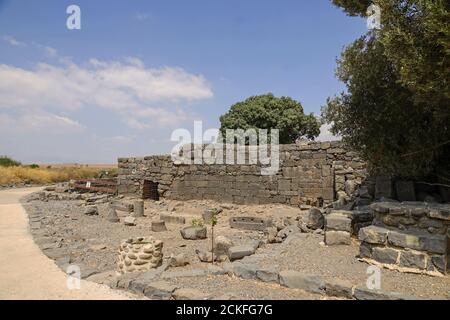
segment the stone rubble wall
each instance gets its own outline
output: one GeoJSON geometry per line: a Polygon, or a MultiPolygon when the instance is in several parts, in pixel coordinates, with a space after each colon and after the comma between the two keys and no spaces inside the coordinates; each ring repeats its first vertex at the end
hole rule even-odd
{"type": "Polygon", "coordinates": [[[359,233],[359,240],[361,240],[360,253],[361,258],[379,263],[391,268],[414,272],[421,272],[433,274],[438,273],[447,274],[449,270],[450,230],[450,204],[431,204],[420,202],[378,202],[371,205],[375,218],[372,226],[361,229],[359,233]]]}
{"type": "Polygon", "coordinates": [[[266,176],[261,174],[261,164],[253,165],[248,164],[240,165],[174,164],[170,156],[152,156],[141,158],[119,158],[118,163],[118,193],[129,196],[142,197],[144,180],[150,180],[158,183],[158,191],[161,197],[178,200],[208,199],[239,204],[259,204],[278,203],[294,205],[303,204],[319,205],[319,198],[323,199],[324,205],[333,202],[339,193],[345,192],[349,194],[354,193],[367,175],[366,165],[355,152],[346,150],[340,141],[331,142],[300,142],[296,144],[280,146],[280,169],[276,175],[266,176]]]}
{"type": "Polygon", "coordinates": [[[132,272],[141,271],[147,271],[159,267],[162,263],[163,254],[162,253],[163,242],[159,240],[156,240],[151,237],[146,238],[142,237],[143,238],[130,239],[123,241],[119,247],[118,258],[118,266],[119,270],[122,274],[132,272]]]}

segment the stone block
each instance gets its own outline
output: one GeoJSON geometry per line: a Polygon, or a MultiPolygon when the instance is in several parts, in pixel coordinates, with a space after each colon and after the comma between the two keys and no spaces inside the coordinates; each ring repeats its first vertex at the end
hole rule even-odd
{"type": "Polygon", "coordinates": [[[158,282],[149,283],[145,289],[144,291],[144,295],[149,298],[151,299],[162,300],[168,300],[172,297],[172,293],[178,288],[175,286],[162,281],[156,281],[158,282]]]}
{"type": "Polygon", "coordinates": [[[388,235],[388,242],[392,245],[399,247],[412,249],[415,250],[424,251],[441,254],[445,254],[447,251],[447,235],[433,235],[426,233],[422,233],[410,231],[408,232],[390,231],[388,235]]]}
{"type": "Polygon", "coordinates": [[[133,216],[136,217],[143,217],[144,215],[144,201],[142,200],[135,200],[133,204],[133,216]]]}
{"type": "Polygon", "coordinates": [[[349,245],[351,242],[351,236],[350,232],[340,231],[326,231],[325,234],[325,241],[326,245],[349,245]]]}
{"type": "Polygon", "coordinates": [[[328,296],[339,297],[350,299],[354,298],[353,297],[353,287],[352,283],[349,282],[344,280],[336,279],[332,279],[334,280],[330,280],[326,281],[325,286],[325,291],[328,296]]]}
{"type": "Polygon", "coordinates": [[[136,218],[129,216],[124,218],[124,224],[127,226],[135,226],[136,224],[136,218]]]}
{"type": "Polygon", "coordinates": [[[383,197],[392,199],[394,198],[394,194],[393,183],[391,178],[387,176],[378,176],[377,178],[376,176],[375,192],[375,196],[377,200],[383,197]]]}
{"type": "Polygon", "coordinates": [[[343,214],[333,213],[329,215],[328,214],[325,218],[326,224],[326,230],[330,230],[341,231],[351,232],[351,219],[347,216],[343,214]]]}
{"type": "Polygon", "coordinates": [[[270,220],[265,220],[260,218],[252,217],[231,217],[229,223],[230,221],[230,227],[232,228],[248,230],[263,231],[272,224],[270,220]]]}
{"type": "Polygon", "coordinates": [[[244,258],[246,256],[247,256],[251,255],[255,253],[255,248],[252,246],[248,245],[244,245],[242,246],[234,246],[229,248],[228,253],[228,254],[230,261],[232,261],[244,258]]]}
{"type": "Polygon", "coordinates": [[[160,216],[160,220],[167,222],[165,223],[181,224],[185,224],[185,217],[178,215],[166,213],[161,213],[160,216]]]}
{"type": "Polygon", "coordinates": [[[440,255],[442,256],[432,256],[431,258],[431,262],[438,271],[444,274],[447,274],[448,262],[448,261],[445,255],[440,255]]]}
{"type": "Polygon", "coordinates": [[[400,266],[405,267],[423,269],[425,269],[427,264],[427,255],[424,254],[419,252],[407,251],[403,251],[401,252],[400,261],[400,266]]]}
{"type": "Polygon", "coordinates": [[[270,267],[266,268],[258,269],[256,272],[256,277],[260,280],[264,282],[270,282],[279,283],[279,277],[278,270],[274,267],[270,267]]]}
{"type": "Polygon", "coordinates": [[[399,255],[400,251],[390,248],[382,248],[374,247],[372,250],[372,258],[377,261],[381,263],[390,264],[396,264],[398,260],[399,255]]]}
{"type": "MultiPolygon", "coordinates": [[[[233,273],[238,277],[245,279],[254,279],[256,278],[257,268],[255,265],[246,264],[238,262],[233,262],[231,268],[233,273]]],[[[226,267],[223,268],[226,269],[226,267]]]]}
{"type": "Polygon", "coordinates": [[[369,226],[359,230],[359,232],[358,236],[360,241],[363,241],[372,244],[382,244],[386,243],[388,232],[389,230],[381,227],[373,226],[369,226]]]}
{"type": "Polygon", "coordinates": [[[286,287],[296,289],[301,289],[308,292],[319,293],[323,293],[326,287],[325,282],[321,278],[316,276],[306,275],[296,271],[286,270],[279,273],[280,284],[286,287]]]}
{"type": "Polygon", "coordinates": [[[134,208],[132,203],[125,202],[125,201],[116,200],[111,203],[111,204],[113,208],[119,211],[122,211],[130,213],[134,211],[133,210],[134,208]]]}
{"type": "Polygon", "coordinates": [[[396,189],[397,199],[400,201],[415,201],[416,199],[415,190],[413,181],[404,181],[400,180],[395,183],[396,189]]]}
{"type": "Polygon", "coordinates": [[[172,295],[175,301],[176,300],[202,300],[206,299],[206,295],[202,292],[196,289],[188,288],[181,288],[175,290],[172,295]]]}
{"type": "Polygon", "coordinates": [[[372,258],[372,248],[374,248],[370,244],[365,242],[361,242],[359,249],[359,257],[362,258],[372,258]]]}
{"type": "Polygon", "coordinates": [[[165,226],[165,221],[152,221],[151,224],[151,230],[154,232],[162,232],[167,231],[166,224],[165,226]]]}
{"type": "Polygon", "coordinates": [[[308,228],[316,230],[316,229],[320,229],[323,228],[325,221],[324,216],[320,209],[312,207],[309,211],[307,220],[307,224],[308,228]]]}
{"type": "Polygon", "coordinates": [[[180,230],[181,236],[182,234],[183,239],[188,240],[195,240],[206,239],[207,237],[207,229],[204,225],[203,227],[197,226],[189,226],[191,227],[187,227],[180,230]]]}

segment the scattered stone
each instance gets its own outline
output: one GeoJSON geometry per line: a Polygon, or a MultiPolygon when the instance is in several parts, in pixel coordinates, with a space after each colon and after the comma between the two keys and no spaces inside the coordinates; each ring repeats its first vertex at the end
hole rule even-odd
{"type": "Polygon", "coordinates": [[[172,295],[175,301],[176,300],[202,300],[206,299],[206,297],[204,293],[196,289],[188,288],[181,288],[175,290],[172,295]]]}
{"type": "Polygon", "coordinates": [[[108,208],[108,215],[107,219],[109,222],[116,223],[120,221],[120,220],[115,209],[110,205],[108,208]]]}
{"type": "Polygon", "coordinates": [[[205,226],[201,227],[193,226],[189,226],[191,227],[187,227],[180,230],[181,236],[182,234],[183,239],[188,240],[195,240],[206,239],[207,237],[207,229],[205,226]]]}
{"type": "Polygon", "coordinates": [[[202,215],[203,220],[204,222],[209,224],[213,218],[214,217],[220,214],[223,210],[220,208],[213,208],[211,209],[206,209],[202,215]]]}
{"type": "Polygon", "coordinates": [[[253,254],[255,253],[255,249],[253,246],[245,245],[241,245],[243,246],[238,246],[230,247],[228,251],[228,256],[231,262],[232,261],[237,260],[253,254]]]}
{"type": "Polygon", "coordinates": [[[232,217],[230,220],[230,227],[232,228],[248,230],[260,231],[264,231],[266,228],[271,226],[272,222],[269,220],[265,220],[260,218],[252,217],[232,217]]]}
{"type": "Polygon", "coordinates": [[[83,214],[86,215],[91,216],[98,215],[98,210],[97,206],[89,206],[85,207],[83,214]]]}
{"type": "Polygon", "coordinates": [[[165,221],[152,221],[151,224],[151,230],[154,232],[162,232],[167,231],[167,228],[165,224],[165,221]]]}
{"type": "Polygon", "coordinates": [[[277,237],[279,239],[283,240],[287,238],[289,236],[296,233],[300,233],[301,232],[297,225],[291,225],[287,227],[278,232],[277,237]]]}
{"type": "Polygon", "coordinates": [[[124,224],[127,226],[135,226],[136,224],[136,218],[129,216],[125,218],[124,219],[124,224]]]}
{"type": "Polygon", "coordinates": [[[267,242],[270,243],[281,243],[282,241],[283,240],[277,237],[278,231],[279,230],[275,227],[267,227],[264,232],[267,238],[267,242]]]}
{"type": "Polygon", "coordinates": [[[181,267],[185,266],[189,264],[189,260],[188,258],[185,254],[181,253],[182,254],[175,255],[171,255],[168,260],[168,263],[170,267],[181,267]]]}
{"type": "Polygon", "coordinates": [[[325,289],[325,283],[320,277],[308,275],[303,275],[302,273],[295,271],[288,270],[286,271],[282,271],[279,273],[280,283],[281,285],[289,288],[300,289],[304,290],[308,292],[319,293],[323,293],[325,289]]]}
{"type": "Polygon", "coordinates": [[[134,207],[132,203],[129,203],[124,201],[118,200],[113,200],[111,204],[113,208],[119,211],[122,211],[130,213],[133,212],[134,207]]]}
{"type": "Polygon", "coordinates": [[[314,207],[309,210],[309,211],[307,223],[307,227],[314,230],[323,228],[324,226],[324,222],[325,220],[323,214],[320,209],[314,207]]]}
{"type": "Polygon", "coordinates": [[[92,245],[88,248],[92,251],[95,252],[103,250],[107,248],[107,246],[103,244],[98,244],[100,245],[92,245]]]}
{"type": "Polygon", "coordinates": [[[235,263],[231,263],[232,267],[232,272],[238,277],[245,279],[254,279],[256,278],[257,268],[255,265],[246,264],[239,262],[233,262],[235,263]]]}
{"type": "Polygon", "coordinates": [[[230,248],[234,245],[232,241],[228,238],[224,236],[219,236],[215,238],[214,245],[214,253],[220,256],[221,255],[228,255],[228,252],[230,248]]]}
{"type": "Polygon", "coordinates": [[[326,245],[350,245],[351,241],[351,235],[349,232],[341,231],[326,231],[325,234],[325,241],[326,245]]]}
{"type": "Polygon", "coordinates": [[[135,200],[133,204],[133,216],[136,217],[143,217],[144,215],[144,201],[142,200],[135,200]]]}
{"type": "Polygon", "coordinates": [[[165,213],[161,213],[160,216],[160,220],[167,222],[165,223],[181,224],[185,224],[185,217],[178,215],[171,214],[165,213]]]}
{"type": "Polygon", "coordinates": [[[279,277],[277,268],[273,267],[269,267],[267,268],[257,269],[256,274],[257,279],[258,279],[264,282],[270,282],[279,283],[279,277]]]}
{"type": "Polygon", "coordinates": [[[176,286],[168,284],[168,283],[162,281],[159,281],[148,284],[144,291],[144,295],[149,298],[151,299],[162,300],[168,300],[172,297],[172,293],[178,288],[176,286]]]}
{"type": "Polygon", "coordinates": [[[336,279],[332,279],[334,280],[330,280],[326,281],[325,288],[326,294],[329,296],[340,297],[350,299],[354,298],[353,297],[353,287],[352,283],[349,282],[344,280],[336,279]]]}

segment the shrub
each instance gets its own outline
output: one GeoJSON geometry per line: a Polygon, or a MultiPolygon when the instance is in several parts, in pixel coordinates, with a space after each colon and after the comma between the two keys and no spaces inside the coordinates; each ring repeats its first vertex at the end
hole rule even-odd
{"type": "Polygon", "coordinates": [[[7,167],[20,166],[21,164],[21,163],[7,156],[0,156],[0,167],[7,167]]]}

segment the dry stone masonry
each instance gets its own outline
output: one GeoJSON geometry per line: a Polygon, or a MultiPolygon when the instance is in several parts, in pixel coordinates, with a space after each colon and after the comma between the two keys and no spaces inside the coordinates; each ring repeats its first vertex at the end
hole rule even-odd
{"type": "Polygon", "coordinates": [[[161,197],[178,200],[209,199],[223,202],[241,204],[259,204],[280,203],[293,205],[308,204],[320,206],[331,203],[340,196],[348,197],[352,195],[367,175],[365,164],[356,153],[345,149],[340,141],[331,142],[300,142],[296,144],[280,146],[280,169],[276,175],[266,176],[261,174],[261,165],[246,164],[240,165],[174,164],[170,156],[152,156],[141,158],[119,158],[118,163],[118,194],[144,198],[150,198],[157,200],[161,197]]]}
{"type": "Polygon", "coordinates": [[[359,238],[361,242],[360,253],[361,258],[380,263],[392,268],[433,274],[437,272],[447,275],[449,268],[450,204],[430,204],[419,202],[379,202],[371,205],[375,218],[372,226],[362,228],[359,232],[359,238]]]}
{"type": "Polygon", "coordinates": [[[118,265],[120,273],[126,273],[139,271],[144,272],[158,267],[162,264],[163,254],[162,255],[163,242],[159,240],[156,240],[151,237],[144,238],[143,236],[138,238],[132,238],[122,242],[119,248],[119,254],[118,265]]]}

